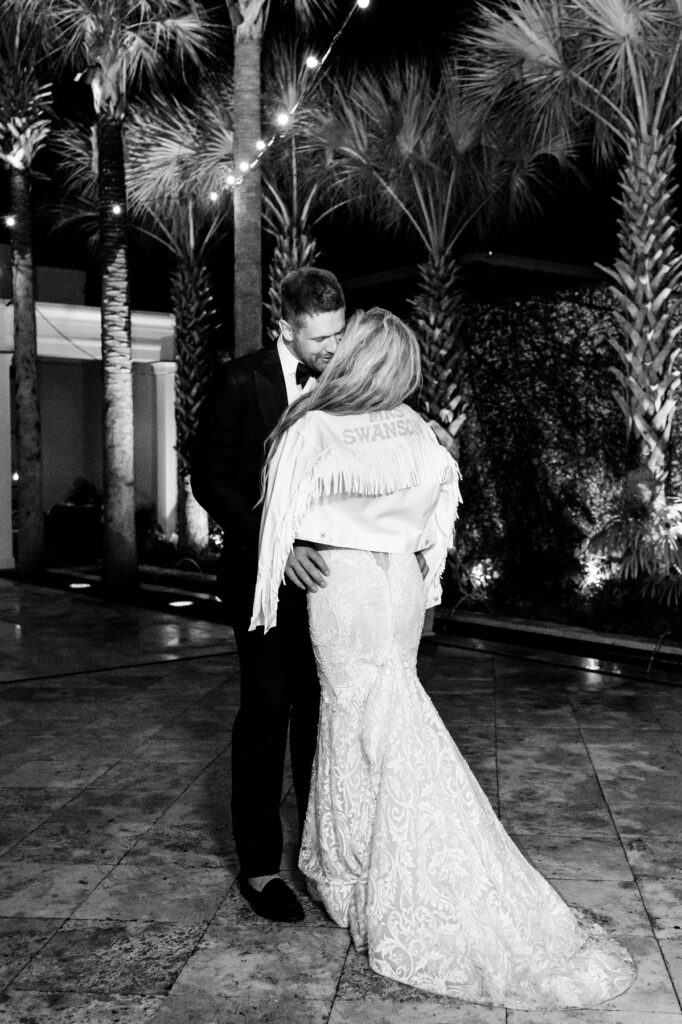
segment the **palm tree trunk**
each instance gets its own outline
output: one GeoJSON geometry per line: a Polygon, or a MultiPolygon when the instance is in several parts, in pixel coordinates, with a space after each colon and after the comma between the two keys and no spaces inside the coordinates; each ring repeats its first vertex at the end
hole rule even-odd
{"type": "Polygon", "coordinates": [[[618,257],[613,268],[603,268],[613,279],[612,291],[616,300],[622,337],[611,341],[620,358],[621,367],[613,369],[621,386],[614,396],[625,416],[628,434],[633,444],[637,475],[646,477],[652,493],[652,504],[665,503],[665,486],[668,469],[670,435],[677,410],[679,381],[678,356],[678,328],[673,327],[672,322],[679,307],[682,284],[682,257],[674,250],[677,228],[674,219],[675,138],[665,133],[653,132],[647,136],[629,140],[621,183],[618,257]]]}
{"type": "Polygon", "coordinates": [[[34,276],[31,234],[30,179],[28,172],[14,167],[11,172],[11,203],[14,220],[12,247],[12,285],[14,320],[14,368],[16,388],[16,418],[17,440],[18,506],[17,567],[22,571],[35,571],[45,566],[45,532],[42,487],[42,461],[40,415],[38,392],[34,276]]]}
{"type": "Polygon", "coordinates": [[[458,434],[466,418],[465,405],[460,377],[461,352],[457,337],[459,329],[461,299],[457,283],[457,265],[450,248],[441,253],[431,253],[427,262],[419,266],[419,286],[417,294],[411,302],[414,312],[413,325],[421,346],[423,381],[421,393],[421,412],[435,424],[439,438],[457,458],[459,450],[458,434]]]}
{"type": "Polygon", "coordinates": [[[191,444],[211,369],[209,341],[215,314],[209,274],[205,265],[189,254],[177,267],[171,279],[171,295],[175,324],[175,350],[177,369],[175,381],[176,396],[175,409],[178,463],[178,506],[177,515],[178,551],[181,556],[196,558],[205,552],[209,539],[208,514],[195,500],[189,484],[191,444]]]}
{"type": "MultiPolygon", "coordinates": [[[[237,356],[261,347],[263,339],[262,300],[261,179],[260,165],[246,174],[234,191],[234,350],[237,356]]],[[[262,14],[254,22],[240,24],[235,30],[234,53],[234,147],[235,175],[240,176],[239,166],[242,161],[252,161],[256,153],[255,144],[261,134],[261,56],[262,14]]]]}
{"type": "Polygon", "coordinates": [[[127,224],[124,168],[121,121],[100,115],[97,124],[99,159],[98,175],[100,218],[102,302],[101,311],[104,414],[104,549],[103,584],[108,591],[125,591],[137,586],[137,557],[135,527],[134,455],[131,331],[128,277],[127,224]]]}

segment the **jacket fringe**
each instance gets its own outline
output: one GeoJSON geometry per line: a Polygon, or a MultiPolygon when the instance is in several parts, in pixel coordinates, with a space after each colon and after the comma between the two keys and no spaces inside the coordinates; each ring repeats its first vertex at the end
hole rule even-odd
{"type": "Polygon", "coordinates": [[[292,493],[289,507],[277,530],[269,566],[259,570],[255,596],[260,595],[260,608],[266,631],[276,620],[279,588],[284,577],[284,570],[300,524],[313,502],[327,496],[342,495],[369,497],[392,493],[412,487],[435,485],[454,481],[456,494],[455,509],[459,502],[459,469],[447,452],[431,436],[412,436],[400,438],[378,448],[362,443],[353,447],[337,444],[329,445],[295,475],[301,477],[292,493]],[[262,586],[264,575],[268,584],[265,591],[262,586]]]}

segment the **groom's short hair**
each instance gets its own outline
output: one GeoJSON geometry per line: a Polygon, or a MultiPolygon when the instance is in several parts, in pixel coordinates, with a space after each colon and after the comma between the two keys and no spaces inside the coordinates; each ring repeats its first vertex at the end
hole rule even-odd
{"type": "Polygon", "coordinates": [[[286,275],[282,282],[281,293],[282,318],[293,327],[299,327],[305,317],[338,310],[345,307],[345,300],[342,288],[336,276],[329,271],[313,267],[304,267],[293,271],[286,275]]]}

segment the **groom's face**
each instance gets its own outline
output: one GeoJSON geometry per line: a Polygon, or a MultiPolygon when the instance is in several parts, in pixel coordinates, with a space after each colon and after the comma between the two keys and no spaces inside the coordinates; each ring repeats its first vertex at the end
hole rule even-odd
{"type": "Polygon", "coordinates": [[[281,325],[285,343],[298,359],[302,362],[316,375],[320,375],[334,354],[345,328],[345,309],[341,308],[331,312],[325,312],[304,317],[294,325],[282,320],[281,325]]]}

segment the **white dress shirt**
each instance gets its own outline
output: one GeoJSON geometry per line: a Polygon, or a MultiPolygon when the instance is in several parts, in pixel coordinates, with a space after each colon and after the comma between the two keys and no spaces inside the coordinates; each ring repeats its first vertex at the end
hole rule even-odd
{"type": "Polygon", "coordinates": [[[300,361],[291,351],[286,344],[281,333],[277,343],[277,349],[286,385],[287,399],[288,404],[290,404],[304,393],[306,393],[314,387],[316,382],[314,377],[311,376],[303,388],[296,381],[296,370],[300,361]]]}

